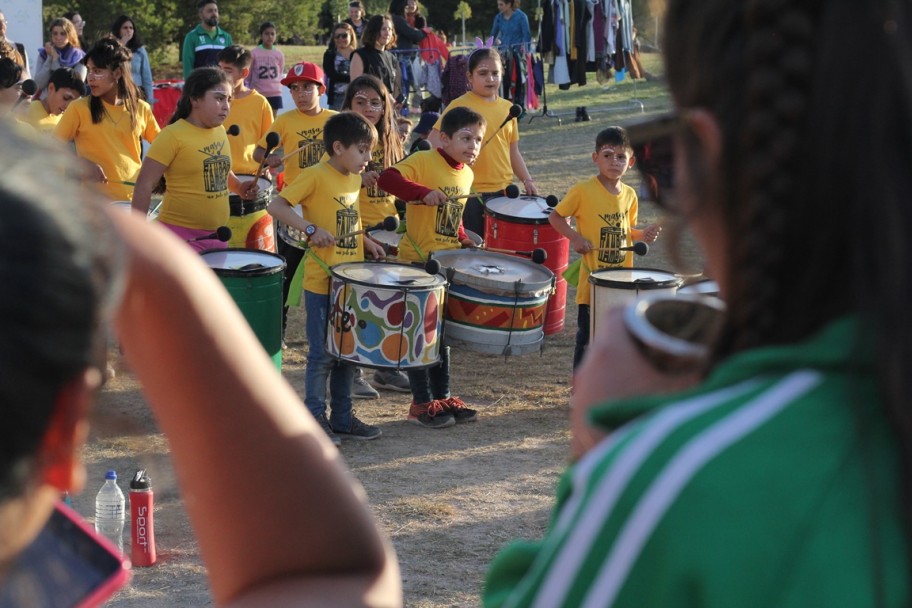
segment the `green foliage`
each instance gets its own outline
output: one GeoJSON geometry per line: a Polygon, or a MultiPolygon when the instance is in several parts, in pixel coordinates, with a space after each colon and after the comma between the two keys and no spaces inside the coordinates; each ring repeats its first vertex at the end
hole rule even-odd
{"type": "Polygon", "coordinates": [[[457,5],[456,11],[452,14],[455,19],[469,19],[472,17],[472,13],[471,6],[463,0],[457,5]]]}

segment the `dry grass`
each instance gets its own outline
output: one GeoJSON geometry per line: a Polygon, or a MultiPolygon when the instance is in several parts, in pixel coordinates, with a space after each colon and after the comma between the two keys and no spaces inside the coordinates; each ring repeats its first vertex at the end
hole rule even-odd
{"type": "MultiPolygon", "coordinates": [[[[455,350],[451,353],[453,391],[482,412],[477,422],[439,431],[421,429],[405,423],[409,395],[383,392],[380,400],[355,403],[359,416],[382,429],[383,437],[376,441],[346,443],[341,450],[351,469],[364,486],[380,526],[392,538],[400,559],[407,606],[430,608],[477,605],[486,565],[498,549],[511,539],[541,537],[553,502],[553,488],[567,461],[569,389],[576,317],[573,290],[569,291],[565,330],[547,338],[542,354],[505,358],[455,350]]],[[[135,571],[132,583],[111,602],[112,606],[152,608],[211,605],[203,567],[180,498],[165,439],[161,436],[132,376],[123,369],[101,396],[95,415],[93,435],[85,454],[89,472],[89,490],[74,499],[77,509],[85,515],[92,514],[94,493],[107,468],[119,469],[122,478],[140,466],[149,470],[156,490],[156,524],[161,560],[155,567],[135,571]]],[[[611,102],[589,122],[558,125],[556,120],[543,118],[522,125],[521,147],[542,192],[562,196],[573,183],[594,173],[590,157],[596,131],[631,114],[632,108],[611,102]]],[[[283,373],[287,380],[303,395],[306,346],[301,310],[292,311],[283,373]]],[[[669,269],[672,265],[664,237],[638,265],[669,269]]],[[[643,202],[640,220],[644,223],[659,219],[653,204],[643,202]]],[[[685,259],[697,259],[692,246],[686,238],[682,249],[685,259]]],[[[647,111],[667,107],[667,98],[658,97],[647,111]]],[[[255,525],[255,517],[237,525],[255,525]]]]}

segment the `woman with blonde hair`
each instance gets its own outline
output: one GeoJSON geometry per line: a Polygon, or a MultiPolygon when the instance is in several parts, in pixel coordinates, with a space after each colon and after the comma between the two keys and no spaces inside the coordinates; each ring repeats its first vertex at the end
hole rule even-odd
{"type": "Polygon", "coordinates": [[[62,67],[71,67],[85,80],[87,67],[81,63],[86,53],[80,46],[77,32],[75,27],[71,21],[65,18],[57,18],[51,22],[48,30],[50,39],[38,52],[38,61],[34,78],[40,91],[47,87],[51,72],[62,67]]]}

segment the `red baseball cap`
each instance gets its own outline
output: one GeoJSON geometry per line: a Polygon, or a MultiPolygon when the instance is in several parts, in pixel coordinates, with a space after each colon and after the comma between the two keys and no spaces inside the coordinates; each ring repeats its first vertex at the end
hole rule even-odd
{"type": "Polygon", "coordinates": [[[287,86],[295,82],[312,82],[317,84],[321,95],[325,92],[324,73],[321,67],[313,63],[307,62],[302,62],[294,65],[290,68],[285,78],[280,81],[282,85],[287,86]]]}

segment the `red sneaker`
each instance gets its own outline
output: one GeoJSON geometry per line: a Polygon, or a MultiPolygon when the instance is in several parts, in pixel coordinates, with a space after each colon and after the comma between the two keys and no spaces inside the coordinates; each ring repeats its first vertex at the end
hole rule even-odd
{"type": "Polygon", "coordinates": [[[451,413],[457,423],[476,421],[477,417],[477,410],[469,408],[459,397],[454,396],[441,401],[444,410],[451,413]]]}
{"type": "Polygon", "coordinates": [[[443,401],[437,400],[419,404],[412,403],[409,410],[408,421],[414,424],[428,428],[437,429],[452,426],[456,423],[454,415],[445,409],[443,401]]]}

